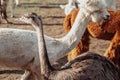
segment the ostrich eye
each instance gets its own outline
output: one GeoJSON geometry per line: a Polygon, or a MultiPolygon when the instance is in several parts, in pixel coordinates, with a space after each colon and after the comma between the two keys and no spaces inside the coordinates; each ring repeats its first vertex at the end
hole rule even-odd
{"type": "Polygon", "coordinates": [[[101,10],[97,10],[93,12],[99,13],[103,12],[101,10]]]}
{"type": "Polygon", "coordinates": [[[31,19],[34,20],[35,20],[35,16],[31,16],[31,19]]]}

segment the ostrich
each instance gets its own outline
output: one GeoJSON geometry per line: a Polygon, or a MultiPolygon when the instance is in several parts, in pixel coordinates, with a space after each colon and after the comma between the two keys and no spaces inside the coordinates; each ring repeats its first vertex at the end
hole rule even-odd
{"type": "Polygon", "coordinates": [[[51,65],[48,58],[47,51],[47,50],[44,37],[43,32],[43,27],[41,18],[35,13],[31,13],[33,14],[28,14],[23,17],[22,20],[27,22],[28,23],[32,23],[30,22],[34,23],[32,24],[35,29],[37,33],[38,41],[38,46],[39,50],[38,48],[40,62],[41,76],[38,76],[38,80],[119,80],[120,78],[120,73],[116,66],[109,60],[106,58],[95,53],[87,54],[87,53],[78,57],[72,61],[66,64],[61,68],[63,69],[54,69],[51,65]],[[33,21],[37,20],[36,21],[36,22],[33,21]]]}
{"type": "MultiPolygon", "coordinates": [[[[16,29],[1,28],[0,31],[0,45],[1,43],[0,52],[0,65],[4,67],[4,68],[6,67],[12,69],[16,68],[16,69],[20,68],[19,69],[27,70],[29,72],[34,72],[32,73],[39,71],[38,65],[39,66],[38,60],[39,62],[38,55],[38,44],[36,43],[38,39],[37,40],[37,35],[35,31],[24,30],[16,29]],[[29,64],[35,64],[33,65],[28,65],[30,66],[28,70],[25,66],[29,64]],[[17,58],[17,62],[16,60],[17,58]],[[32,71],[31,69],[32,67],[32,71]],[[38,70],[37,69],[38,67],[38,70]]],[[[80,39],[84,32],[89,21],[92,19],[92,21],[97,22],[98,22],[101,24],[105,21],[109,19],[109,14],[106,9],[102,0],[85,0],[85,2],[81,4],[83,4],[83,8],[80,10],[83,10],[79,12],[75,22],[70,32],[65,36],[61,38],[52,38],[45,35],[44,34],[48,53],[48,57],[49,57],[51,63],[52,63],[63,57],[67,55],[67,51],[68,52],[74,48],[79,42],[80,39]],[[101,11],[100,13],[97,11],[101,11]],[[99,16],[96,16],[97,15],[99,16]]],[[[34,26],[37,24],[33,25],[34,23],[34,21],[32,25],[34,26]]]]}

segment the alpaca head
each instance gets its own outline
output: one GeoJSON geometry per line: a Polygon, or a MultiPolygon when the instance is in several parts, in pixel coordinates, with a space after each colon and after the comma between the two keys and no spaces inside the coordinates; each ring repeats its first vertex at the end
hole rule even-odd
{"type": "Polygon", "coordinates": [[[22,21],[29,24],[32,24],[34,28],[39,27],[38,25],[41,25],[41,21],[42,23],[40,16],[39,16],[35,13],[29,13],[31,14],[26,14],[20,18],[16,20],[22,21]]]}
{"type": "Polygon", "coordinates": [[[91,14],[91,20],[94,22],[99,22],[101,24],[107,20],[108,20],[110,15],[107,11],[106,6],[103,1],[104,0],[78,0],[81,5],[81,9],[86,15],[87,17],[87,14],[91,14]],[[83,9],[82,10],[82,8],[83,8],[83,9]]]}

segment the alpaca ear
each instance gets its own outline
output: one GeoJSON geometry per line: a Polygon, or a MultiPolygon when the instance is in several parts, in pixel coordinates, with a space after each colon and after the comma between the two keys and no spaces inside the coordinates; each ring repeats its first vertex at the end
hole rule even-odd
{"type": "Polygon", "coordinates": [[[91,0],[77,0],[81,5],[84,4],[82,5],[86,4],[90,4],[91,2],[91,0]]]}

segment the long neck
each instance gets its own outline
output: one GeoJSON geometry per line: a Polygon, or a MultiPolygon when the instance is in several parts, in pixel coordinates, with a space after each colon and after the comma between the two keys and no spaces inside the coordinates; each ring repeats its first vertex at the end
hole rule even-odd
{"type": "Polygon", "coordinates": [[[79,42],[79,41],[82,37],[82,36],[84,33],[86,29],[88,22],[89,24],[90,18],[90,14],[86,14],[88,15],[84,14],[84,13],[82,9],[78,12],[78,13],[74,23],[71,29],[68,34],[64,37],[63,36],[63,40],[62,38],[63,42],[67,42],[65,43],[68,44],[69,48],[69,50],[72,50],[79,42]]]}
{"type": "Polygon", "coordinates": [[[85,14],[82,10],[82,8],[78,13],[75,21],[71,29],[67,35],[62,38],[58,39],[55,40],[58,41],[59,45],[56,44],[54,51],[56,52],[55,56],[57,56],[52,58],[54,58],[54,62],[55,61],[61,58],[62,57],[63,57],[77,45],[82,37],[82,36],[84,33],[86,29],[87,25],[90,20],[90,14],[85,14]]]}
{"type": "Polygon", "coordinates": [[[71,29],[66,36],[63,37],[58,39],[59,38],[53,38],[46,36],[45,36],[47,47],[48,53],[51,63],[58,60],[59,59],[63,57],[76,46],[79,42],[83,34],[84,33],[88,23],[90,20],[90,14],[86,15],[82,10],[81,8],[80,10],[73,25],[71,29]]]}
{"type": "MultiPolygon", "coordinates": [[[[40,68],[41,68],[41,75],[43,75],[43,76],[48,76],[49,73],[49,70],[51,70],[53,68],[51,66],[48,58],[48,55],[47,54],[46,44],[45,44],[44,36],[43,36],[43,28],[41,24],[43,23],[41,22],[39,25],[36,25],[36,26],[39,26],[36,28],[36,31],[37,31],[37,36],[38,36],[38,48],[39,48],[40,68]]],[[[35,26],[35,25],[34,26],[35,26]]]]}

